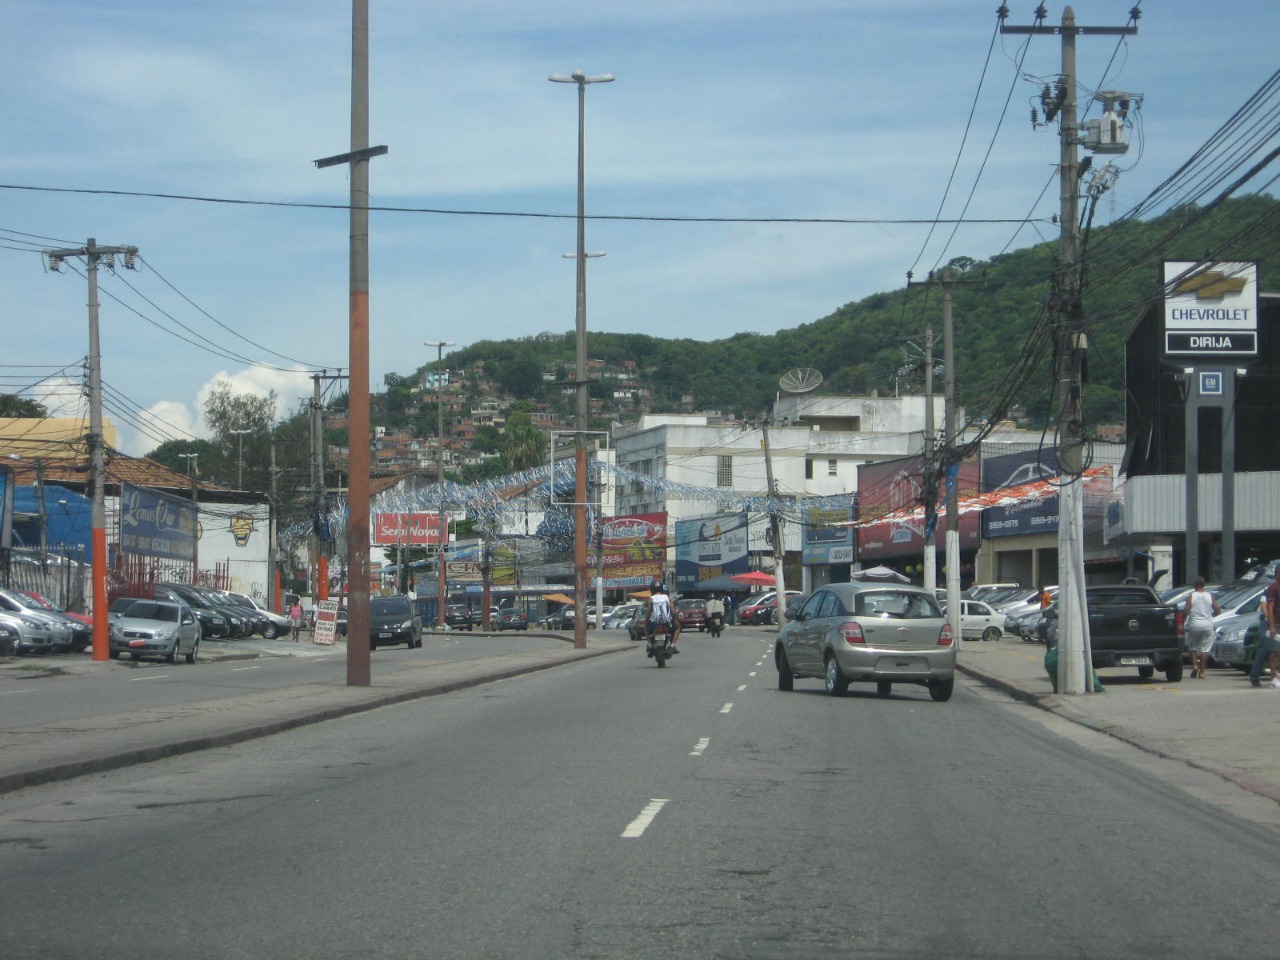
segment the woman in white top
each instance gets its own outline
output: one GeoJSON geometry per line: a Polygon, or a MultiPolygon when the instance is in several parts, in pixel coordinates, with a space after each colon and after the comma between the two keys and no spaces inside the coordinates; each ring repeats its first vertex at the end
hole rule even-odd
{"type": "Polygon", "coordinates": [[[1213,618],[1221,612],[1219,605],[1215,598],[1205,590],[1205,581],[1203,577],[1197,577],[1193,591],[1188,595],[1184,608],[1184,625],[1186,644],[1190,653],[1192,669],[1191,678],[1204,677],[1213,641],[1213,618]]]}

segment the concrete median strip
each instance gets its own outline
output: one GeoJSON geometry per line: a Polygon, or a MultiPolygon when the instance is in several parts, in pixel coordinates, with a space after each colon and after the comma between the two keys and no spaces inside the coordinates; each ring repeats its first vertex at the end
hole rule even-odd
{"type": "Polygon", "coordinates": [[[461,661],[427,661],[380,676],[375,670],[373,686],[359,687],[309,682],[267,691],[251,691],[224,698],[30,726],[7,727],[2,731],[5,745],[0,754],[0,793],[260,738],[304,726],[422,698],[444,694],[631,649],[635,646],[612,643],[582,650],[559,648],[461,661]]]}

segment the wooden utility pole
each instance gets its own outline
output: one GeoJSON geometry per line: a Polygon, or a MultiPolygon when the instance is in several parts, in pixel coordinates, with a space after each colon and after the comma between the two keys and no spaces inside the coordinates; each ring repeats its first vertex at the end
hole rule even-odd
{"type": "Polygon", "coordinates": [[[348,602],[347,683],[354,686],[371,685],[369,638],[370,504],[369,285],[368,246],[369,159],[389,152],[387,146],[368,147],[368,0],[352,0],[351,147],[348,153],[315,161],[318,168],[347,163],[350,169],[349,357],[350,364],[347,522],[346,526],[348,602]]]}

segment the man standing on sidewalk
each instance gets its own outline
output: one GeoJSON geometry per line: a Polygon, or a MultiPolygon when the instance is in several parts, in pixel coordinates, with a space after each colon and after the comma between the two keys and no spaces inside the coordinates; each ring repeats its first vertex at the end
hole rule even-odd
{"type": "Polygon", "coordinates": [[[1262,634],[1259,645],[1249,677],[1252,686],[1259,688],[1263,663],[1268,660],[1272,679],[1280,675],[1280,643],[1276,635],[1277,626],[1280,622],[1280,566],[1278,564],[1273,582],[1269,584],[1264,593],[1261,605],[1262,625],[1262,634]]]}

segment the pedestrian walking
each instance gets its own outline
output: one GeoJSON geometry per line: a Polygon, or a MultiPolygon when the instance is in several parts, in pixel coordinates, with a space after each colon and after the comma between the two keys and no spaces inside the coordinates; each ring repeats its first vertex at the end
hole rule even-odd
{"type": "Polygon", "coordinates": [[[303,609],[299,600],[295,600],[289,610],[289,615],[292,624],[291,629],[291,638],[295,643],[300,641],[300,631],[303,614],[303,609]]]}
{"type": "Polygon", "coordinates": [[[1191,678],[1204,678],[1213,642],[1213,618],[1222,611],[1215,597],[1205,590],[1205,579],[1197,576],[1193,590],[1188,596],[1183,611],[1185,642],[1191,658],[1191,678]]]}
{"type": "Polygon", "coordinates": [[[1258,688],[1261,684],[1263,665],[1269,661],[1270,677],[1274,685],[1280,677],[1280,638],[1276,637],[1277,626],[1280,622],[1280,566],[1278,564],[1273,582],[1266,588],[1260,608],[1260,614],[1262,619],[1260,640],[1249,677],[1252,686],[1258,688]]]}

